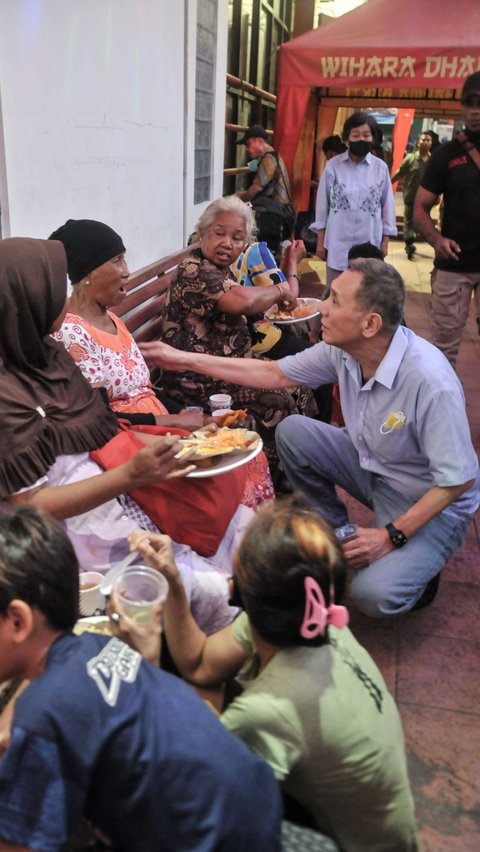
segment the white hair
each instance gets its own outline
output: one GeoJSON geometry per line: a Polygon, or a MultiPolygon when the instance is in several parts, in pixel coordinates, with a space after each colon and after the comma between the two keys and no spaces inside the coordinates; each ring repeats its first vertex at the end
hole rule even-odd
{"type": "Polygon", "coordinates": [[[210,203],[200,216],[195,228],[196,233],[201,237],[215,220],[219,213],[233,213],[244,219],[246,230],[246,242],[250,243],[254,240],[256,233],[256,225],[254,211],[250,204],[244,203],[236,194],[219,198],[210,203]]]}

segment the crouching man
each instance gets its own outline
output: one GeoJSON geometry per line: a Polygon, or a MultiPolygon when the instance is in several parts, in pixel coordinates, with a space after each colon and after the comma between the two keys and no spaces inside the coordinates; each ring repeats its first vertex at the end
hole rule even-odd
{"type": "Polygon", "coordinates": [[[78,616],[78,567],[71,544],[57,524],[35,509],[26,506],[0,517],[0,682],[20,676],[32,681],[17,701],[10,743],[0,763],[0,850],[55,852],[64,848],[70,833],[83,815],[121,852],[165,852],[169,850],[279,850],[281,809],[276,783],[269,767],[226,730],[186,684],[143,661],[140,655],[116,638],[88,633],[78,637],[71,632],[78,616]]]}
{"type": "Polygon", "coordinates": [[[216,357],[182,352],[159,343],[143,343],[141,349],[149,364],[181,370],[192,370],[252,387],[285,388],[303,385],[313,388],[338,381],[345,427],[341,429],[297,414],[287,418],[277,426],[276,441],[279,458],[292,487],[302,492],[335,528],[348,522],[347,509],[335,490],[338,485],[375,512],[375,527],[360,527],[356,538],[343,545],[344,556],[353,572],[351,595],[358,607],[372,617],[394,616],[427,602],[443,566],[464,540],[470,519],[479,505],[479,465],[471,440],[461,384],[439,349],[400,325],[404,307],[404,283],[393,266],[378,260],[357,259],[336,279],[328,298],[321,303],[323,341],[296,355],[273,361],[216,357]]]}

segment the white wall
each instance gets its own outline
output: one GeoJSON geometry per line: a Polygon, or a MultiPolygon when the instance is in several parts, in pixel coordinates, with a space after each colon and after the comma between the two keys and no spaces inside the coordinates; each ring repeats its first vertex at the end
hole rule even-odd
{"type": "MultiPolygon", "coordinates": [[[[127,245],[129,266],[134,269],[181,247],[196,215],[192,202],[193,158],[187,141],[194,115],[195,0],[0,0],[0,135],[0,202],[2,210],[2,235],[45,237],[68,218],[94,218],[103,220],[119,231],[127,245]]],[[[227,0],[220,0],[219,73],[223,75],[217,97],[215,144],[215,191],[220,195],[224,124],[227,0]]]]}

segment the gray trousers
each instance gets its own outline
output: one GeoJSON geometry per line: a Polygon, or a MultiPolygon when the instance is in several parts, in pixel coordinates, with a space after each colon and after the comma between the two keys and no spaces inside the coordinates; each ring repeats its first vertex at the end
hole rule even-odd
{"type": "MultiPolygon", "coordinates": [[[[409,509],[413,503],[380,478],[361,469],[357,452],[346,431],[322,422],[294,414],[277,425],[276,440],[280,462],[293,488],[304,494],[334,528],[346,524],[348,517],[346,506],[338,497],[335,486],[338,485],[375,513],[375,526],[381,528],[409,509]]],[[[458,518],[442,512],[416,532],[402,548],[394,550],[364,568],[355,570],[351,583],[351,597],[360,610],[373,617],[393,616],[409,611],[420,597],[427,583],[438,573],[464,540],[470,518],[458,518]]]]}
{"type": "Polygon", "coordinates": [[[472,295],[480,285],[480,272],[451,272],[435,269],[431,276],[432,301],[431,306],[432,341],[443,353],[454,369],[455,367],[461,340],[471,305],[472,295]]]}

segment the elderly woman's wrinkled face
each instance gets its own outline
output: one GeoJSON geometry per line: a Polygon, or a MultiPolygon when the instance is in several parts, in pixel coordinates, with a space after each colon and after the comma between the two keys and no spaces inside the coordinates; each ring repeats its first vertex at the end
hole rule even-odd
{"type": "Polygon", "coordinates": [[[212,223],[201,237],[200,247],[204,257],[219,267],[227,267],[236,260],[244,248],[246,241],[246,224],[243,216],[230,212],[219,212],[212,223]]]}
{"type": "Polygon", "coordinates": [[[115,306],[119,304],[127,294],[126,285],[129,275],[129,269],[123,253],[113,258],[91,272],[87,277],[90,283],[89,288],[90,295],[97,303],[103,307],[115,306]]]}

